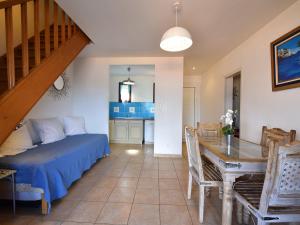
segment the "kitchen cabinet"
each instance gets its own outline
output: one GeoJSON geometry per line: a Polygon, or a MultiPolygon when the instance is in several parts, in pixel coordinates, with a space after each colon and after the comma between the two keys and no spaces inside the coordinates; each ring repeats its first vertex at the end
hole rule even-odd
{"type": "Polygon", "coordinates": [[[144,141],[145,139],[145,144],[153,144],[154,142],[154,120],[145,120],[145,132],[144,136],[145,134],[144,141]]]}
{"type": "Polygon", "coordinates": [[[123,143],[138,144],[142,144],[143,140],[143,121],[141,120],[110,120],[110,142],[113,143],[123,143]]]}

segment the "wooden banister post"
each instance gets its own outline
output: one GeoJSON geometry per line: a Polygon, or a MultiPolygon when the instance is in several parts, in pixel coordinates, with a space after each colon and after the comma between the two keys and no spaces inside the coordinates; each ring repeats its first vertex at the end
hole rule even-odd
{"type": "Polygon", "coordinates": [[[45,54],[47,58],[50,54],[50,4],[49,0],[44,0],[45,2],[45,54]]]}
{"type": "Polygon", "coordinates": [[[29,72],[29,67],[28,48],[28,29],[27,8],[27,2],[21,4],[21,17],[22,43],[22,74],[24,78],[29,72]]]}
{"type": "Polygon", "coordinates": [[[15,83],[15,72],[14,55],[13,36],[13,22],[12,11],[12,7],[9,7],[5,9],[5,18],[6,38],[6,47],[7,55],[6,53],[7,63],[7,73],[8,85],[8,89],[12,89],[14,87],[15,83]]]}
{"type": "Polygon", "coordinates": [[[40,36],[39,19],[39,0],[34,0],[34,36],[35,60],[35,64],[36,66],[40,64],[40,36]]]}
{"type": "Polygon", "coordinates": [[[56,2],[54,2],[54,13],[53,17],[54,31],[54,49],[56,50],[58,47],[58,6],[56,2]]]}
{"type": "Polygon", "coordinates": [[[61,15],[61,43],[64,44],[65,42],[66,35],[65,28],[66,24],[65,17],[65,13],[62,9],[61,11],[62,12],[61,15]]]}

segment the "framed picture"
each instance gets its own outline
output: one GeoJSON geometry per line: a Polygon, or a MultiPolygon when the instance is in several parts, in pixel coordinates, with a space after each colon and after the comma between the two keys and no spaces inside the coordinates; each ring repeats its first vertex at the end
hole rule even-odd
{"type": "Polygon", "coordinates": [[[271,52],[272,74],[272,90],[276,91],[293,88],[300,87],[300,26],[279,38],[271,43],[271,52]]]}

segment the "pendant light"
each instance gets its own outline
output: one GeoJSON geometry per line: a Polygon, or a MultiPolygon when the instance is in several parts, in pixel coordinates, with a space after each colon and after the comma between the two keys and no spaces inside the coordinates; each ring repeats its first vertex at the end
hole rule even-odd
{"type": "Polygon", "coordinates": [[[191,47],[193,42],[192,39],[191,35],[188,30],[185,29],[185,28],[177,26],[178,22],[178,11],[180,7],[181,6],[179,2],[175,2],[174,5],[175,10],[176,14],[176,26],[169,29],[165,32],[161,40],[160,44],[160,48],[166,51],[171,52],[179,52],[187,49],[191,47]]]}
{"type": "Polygon", "coordinates": [[[135,85],[135,82],[134,81],[130,79],[130,74],[131,68],[129,67],[127,68],[128,74],[128,79],[123,81],[122,83],[125,85],[132,85],[130,86],[135,85]]]}

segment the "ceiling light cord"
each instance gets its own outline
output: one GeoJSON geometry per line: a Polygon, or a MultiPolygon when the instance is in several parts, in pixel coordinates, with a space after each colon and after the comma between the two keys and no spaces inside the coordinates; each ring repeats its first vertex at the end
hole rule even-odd
{"type": "Polygon", "coordinates": [[[178,25],[178,6],[176,4],[175,8],[176,12],[176,28],[178,25]]]}

